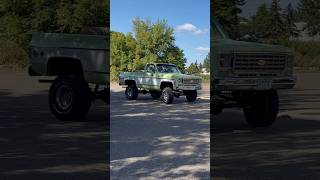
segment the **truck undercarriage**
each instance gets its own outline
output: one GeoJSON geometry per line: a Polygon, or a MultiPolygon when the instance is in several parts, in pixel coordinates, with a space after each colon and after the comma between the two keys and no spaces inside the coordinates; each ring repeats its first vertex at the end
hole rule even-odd
{"type": "Polygon", "coordinates": [[[224,91],[226,92],[212,91],[211,94],[211,99],[210,110],[212,115],[217,115],[222,113],[223,109],[230,108],[242,108],[247,121],[251,126],[258,127],[263,127],[271,125],[275,120],[277,116],[279,109],[279,101],[278,94],[276,90],[272,89],[273,90],[263,90],[241,91],[224,91]]]}

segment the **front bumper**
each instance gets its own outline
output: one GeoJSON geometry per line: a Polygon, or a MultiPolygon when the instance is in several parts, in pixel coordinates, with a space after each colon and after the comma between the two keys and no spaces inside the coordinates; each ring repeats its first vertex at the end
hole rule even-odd
{"type": "Polygon", "coordinates": [[[191,90],[201,90],[202,88],[201,84],[196,84],[198,85],[183,85],[175,87],[175,90],[180,90],[184,91],[191,90]]]}
{"type": "Polygon", "coordinates": [[[263,80],[261,79],[246,79],[242,78],[220,79],[214,79],[213,82],[213,87],[217,90],[222,91],[226,91],[247,90],[260,90],[281,89],[290,89],[294,87],[296,83],[296,78],[294,77],[291,77],[287,78],[278,78],[266,79],[270,84],[266,86],[259,86],[259,81],[263,80]]]}

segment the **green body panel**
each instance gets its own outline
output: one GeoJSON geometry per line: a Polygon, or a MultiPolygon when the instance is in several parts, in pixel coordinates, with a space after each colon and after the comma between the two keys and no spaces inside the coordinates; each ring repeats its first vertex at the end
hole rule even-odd
{"type": "Polygon", "coordinates": [[[72,34],[54,33],[32,33],[32,39],[30,45],[31,46],[30,53],[30,68],[33,72],[39,76],[51,76],[48,70],[50,68],[50,64],[54,61],[61,63],[71,60],[75,60],[80,63],[84,74],[85,80],[89,83],[106,86],[109,86],[109,80],[110,76],[109,69],[109,39],[107,36],[97,35],[72,34]]]}
{"type": "Polygon", "coordinates": [[[238,41],[233,40],[229,39],[215,39],[217,40],[213,40],[213,48],[215,52],[232,52],[230,53],[238,52],[260,52],[279,53],[293,53],[292,49],[288,48],[283,46],[266,44],[250,42],[238,41]]]}
{"type": "Polygon", "coordinates": [[[121,75],[126,76],[144,77],[155,77],[159,78],[166,79],[178,80],[179,78],[192,79],[201,79],[201,78],[196,76],[183,74],[181,73],[151,73],[142,71],[140,72],[122,72],[121,75]]]}
{"type": "Polygon", "coordinates": [[[31,46],[40,47],[45,47],[49,48],[50,47],[71,48],[90,49],[94,49],[109,50],[109,41],[107,37],[106,36],[94,35],[75,34],[53,33],[46,33],[36,32],[31,35],[33,36],[32,37],[31,46]]]}
{"type": "MultiPolygon", "coordinates": [[[[221,73],[222,69],[219,64],[219,58],[221,54],[229,54],[233,56],[234,54],[241,53],[248,53],[255,54],[253,53],[262,54],[260,53],[266,54],[273,55],[271,54],[278,55],[284,55],[293,56],[293,50],[289,48],[283,46],[266,44],[260,43],[247,42],[241,41],[237,41],[229,39],[215,39],[217,40],[213,40],[211,58],[211,72],[212,78],[219,78],[227,75],[221,73]]],[[[233,74],[231,67],[230,66],[230,70],[229,77],[234,77],[233,74]]],[[[291,70],[294,68],[290,66],[291,70]]]]}
{"type": "Polygon", "coordinates": [[[180,73],[152,73],[144,71],[138,71],[136,72],[121,72],[119,78],[119,84],[122,85],[127,85],[125,81],[134,81],[139,88],[147,90],[156,90],[160,91],[161,89],[161,83],[167,82],[168,83],[172,83],[173,89],[176,90],[182,90],[184,89],[186,85],[184,82],[192,82],[192,84],[187,84],[191,86],[193,85],[194,90],[202,89],[201,88],[201,77],[196,76],[192,75],[188,75],[180,73]]]}
{"type": "Polygon", "coordinates": [[[265,80],[273,83],[269,88],[280,89],[292,88],[295,82],[295,79],[293,75],[293,63],[294,59],[293,54],[293,50],[284,46],[250,42],[238,41],[230,39],[228,35],[224,32],[223,27],[219,25],[215,18],[211,22],[211,44],[210,57],[211,89],[220,91],[221,90],[256,90],[258,85],[258,81],[265,80]],[[284,63],[283,69],[277,70],[271,69],[274,67],[278,68],[277,63],[284,63]],[[285,58],[279,61],[273,57],[280,57],[280,56],[285,58]],[[240,60],[236,59],[237,55],[244,55],[240,60]],[[241,71],[235,68],[236,65],[241,67],[241,71]],[[260,64],[257,62],[263,62],[260,64]],[[223,86],[223,89],[219,88],[223,86]]]}

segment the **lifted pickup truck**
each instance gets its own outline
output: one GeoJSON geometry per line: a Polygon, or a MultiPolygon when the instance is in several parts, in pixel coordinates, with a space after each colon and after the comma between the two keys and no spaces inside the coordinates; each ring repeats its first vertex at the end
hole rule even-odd
{"type": "Polygon", "coordinates": [[[107,104],[109,101],[109,41],[107,36],[101,35],[65,34],[45,33],[33,33],[29,55],[30,57],[30,61],[29,74],[32,76],[47,76],[46,80],[39,80],[39,82],[52,82],[49,93],[49,102],[51,110],[56,117],[61,120],[80,120],[86,115],[90,108],[92,99],[103,99],[107,104]],[[50,77],[56,77],[53,81],[50,77]]]}
{"type": "Polygon", "coordinates": [[[237,41],[230,39],[216,19],[211,22],[211,84],[211,113],[215,115],[221,113],[224,108],[239,107],[243,108],[244,114],[248,123],[255,127],[262,127],[271,125],[276,119],[279,107],[279,100],[277,90],[282,89],[289,89],[294,87],[295,83],[295,78],[293,75],[293,64],[294,58],[292,50],[283,46],[237,41]]]}
{"type": "Polygon", "coordinates": [[[178,97],[182,95],[186,96],[188,102],[194,102],[197,98],[197,90],[201,90],[201,77],[190,75],[182,74],[179,70],[174,64],[152,63],[146,65],[144,70],[140,72],[124,72],[120,73],[119,80],[119,85],[126,87],[125,94],[128,100],[133,100],[137,99],[139,93],[145,94],[149,92],[154,99],[161,98],[164,103],[169,104],[173,102],[174,97],[178,97]]]}

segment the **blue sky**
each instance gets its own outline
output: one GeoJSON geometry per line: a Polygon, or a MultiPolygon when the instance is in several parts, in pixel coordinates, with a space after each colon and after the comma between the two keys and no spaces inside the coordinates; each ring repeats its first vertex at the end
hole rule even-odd
{"type": "Polygon", "coordinates": [[[110,10],[111,30],[125,33],[132,32],[132,19],[139,16],[141,19],[150,18],[153,22],[159,19],[166,19],[169,25],[175,29],[176,45],[180,48],[184,50],[185,56],[187,59],[187,65],[197,60],[202,63],[207,54],[210,46],[210,0],[197,0],[199,1],[191,0],[110,0],[111,4],[110,10]]]}

